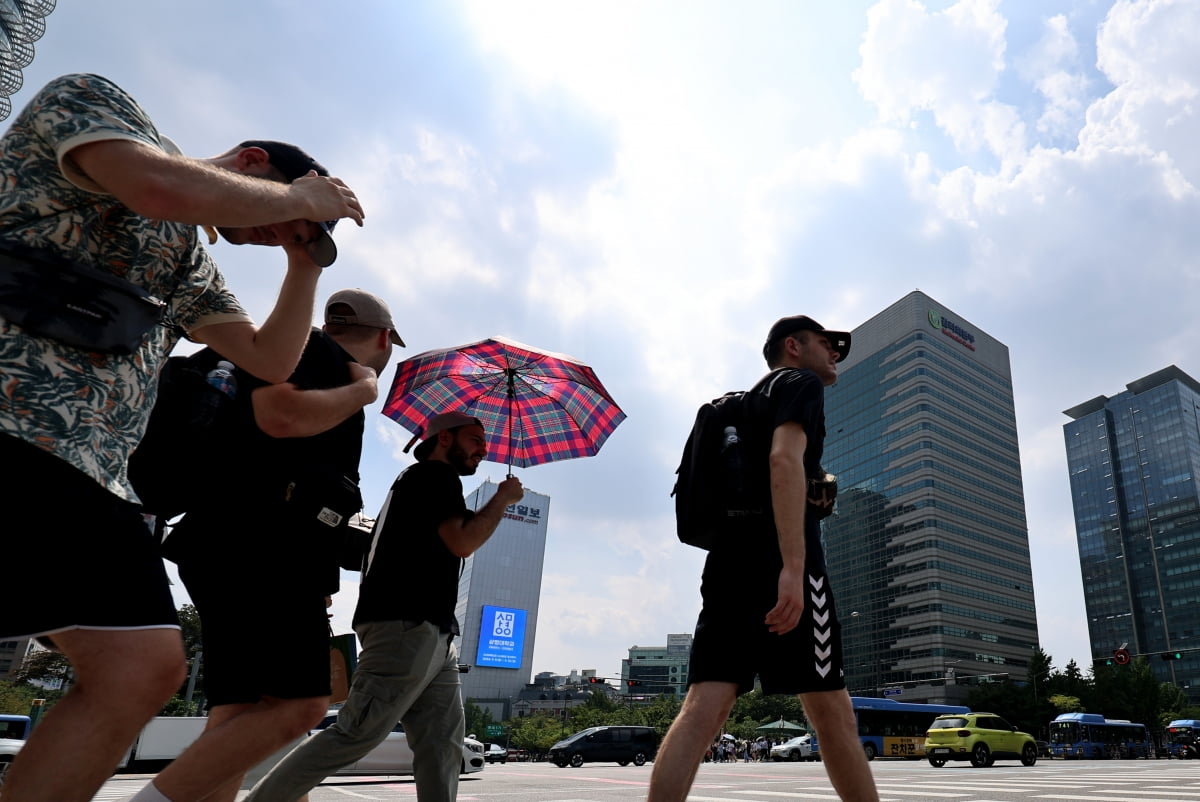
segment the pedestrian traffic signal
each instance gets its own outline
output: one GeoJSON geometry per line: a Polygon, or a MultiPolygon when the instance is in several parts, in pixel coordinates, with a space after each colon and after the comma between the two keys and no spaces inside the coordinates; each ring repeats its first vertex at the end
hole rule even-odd
{"type": "Polygon", "coordinates": [[[1182,660],[1182,653],[1178,651],[1173,651],[1171,652],[1165,652],[1160,655],[1161,659],[1166,660],[1182,660]]]}

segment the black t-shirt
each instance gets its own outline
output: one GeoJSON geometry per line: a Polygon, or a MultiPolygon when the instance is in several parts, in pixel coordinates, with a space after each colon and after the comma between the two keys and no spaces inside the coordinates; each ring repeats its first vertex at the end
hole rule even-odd
{"type": "MultiPolygon", "coordinates": [[[[782,367],[767,375],[748,393],[745,405],[747,419],[743,436],[754,481],[762,485],[765,506],[770,510],[769,456],[774,430],[787,422],[799,423],[805,431],[807,444],[803,460],[807,478],[819,476],[825,433],[823,405],[825,385],[813,371],[782,367]]],[[[767,516],[757,524],[749,525],[744,537],[728,539],[726,546],[712,550],[707,558],[704,571],[705,591],[719,586],[722,590],[730,587],[759,588],[765,582],[770,586],[763,592],[775,593],[775,586],[768,581],[777,577],[782,564],[774,518],[767,516]]],[[[819,513],[806,503],[805,527],[806,565],[811,567],[823,566],[824,560],[820,540],[819,513]]]]}
{"type": "MultiPolygon", "coordinates": [[[[216,477],[210,507],[189,511],[170,537],[197,545],[179,560],[199,565],[210,563],[214,581],[221,581],[223,564],[256,565],[264,583],[277,583],[326,595],[337,592],[339,580],[338,559],[346,527],[336,528],[296,521],[286,500],[289,483],[304,481],[307,487],[345,475],[357,484],[365,417],[361,409],[327,431],[307,437],[274,438],[261,431],[255,423],[250,395],[267,383],[240,369],[236,370],[237,392],[230,432],[222,432],[222,442],[231,453],[220,477],[216,477]]],[[[322,330],[313,328],[298,365],[288,381],[303,390],[329,389],[350,383],[349,364],[354,358],[322,330]]]]}
{"type": "Polygon", "coordinates": [[[460,633],[454,612],[458,596],[458,584],[463,561],[449,550],[438,534],[440,524],[452,518],[470,519],[475,514],[466,507],[460,475],[450,464],[439,460],[424,460],[405,469],[394,482],[376,525],[360,589],[354,624],[379,621],[411,620],[432,622],[444,632],[460,633]]]}
{"type": "MultiPolygon", "coordinates": [[[[259,457],[258,471],[286,475],[295,471],[299,466],[328,466],[358,483],[365,415],[361,409],[331,429],[312,436],[297,438],[274,438],[262,432],[253,421],[253,409],[249,403],[240,408],[250,416],[247,428],[247,451],[259,457]]],[[[335,388],[350,384],[349,363],[356,361],[336,341],[322,330],[313,328],[297,367],[287,381],[302,390],[317,390],[335,388]]],[[[240,369],[236,373],[239,395],[248,399],[253,391],[268,384],[240,369]]]]}

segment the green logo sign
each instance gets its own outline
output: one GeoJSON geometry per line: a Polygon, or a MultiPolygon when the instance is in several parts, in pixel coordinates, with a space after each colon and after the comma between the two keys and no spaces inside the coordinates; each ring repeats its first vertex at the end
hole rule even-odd
{"type": "Polygon", "coordinates": [[[939,330],[945,335],[958,342],[972,351],[976,348],[974,335],[948,318],[931,309],[927,316],[932,327],[939,330]]]}

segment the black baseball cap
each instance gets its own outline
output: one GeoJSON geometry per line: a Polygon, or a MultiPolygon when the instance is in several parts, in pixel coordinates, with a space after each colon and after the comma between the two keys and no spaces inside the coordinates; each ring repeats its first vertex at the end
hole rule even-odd
{"type": "MultiPolygon", "coordinates": [[[[257,147],[268,153],[270,164],[282,173],[289,183],[313,171],[322,176],[330,176],[329,171],[304,150],[293,144],[268,140],[250,140],[240,143],[239,148],[257,147]]],[[[321,267],[327,267],[336,260],[337,250],[331,234],[338,221],[314,221],[320,228],[322,232],[315,240],[308,245],[308,252],[314,263],[321,267]]]]}
{"type": "Polygon", "coordinates": [[[851,336],[849,332],[827,330],[820,324],[808,316],[802,315],[797,315],[779,319],[771,328],[763,348],[763,355],[766,359],[773,345],[791,335],[801,331],[810,331],[820,333],[827,338],[832,349],[838,354],[836,362],[840,362],[846,358],[851,346],[851,336]]]}

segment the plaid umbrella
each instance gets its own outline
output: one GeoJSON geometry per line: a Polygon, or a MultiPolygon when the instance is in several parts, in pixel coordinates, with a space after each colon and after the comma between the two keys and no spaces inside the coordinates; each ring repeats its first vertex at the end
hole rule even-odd
{"type": "Polygon", "coordinates": [[[546,352],[498,336],[467,345],[422,353],[400,363],[382,412],[420,437],[428,420],[442,412],[459,411],[479,418],[487,433],[488,460],[522,468],[553,461],[594,455],[625,416],[597,378],[593,370],[572,357],[546,352]]]}

